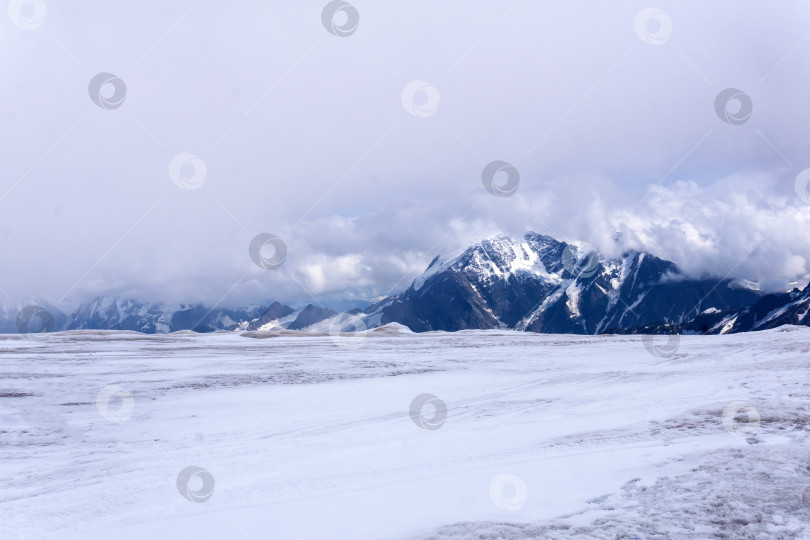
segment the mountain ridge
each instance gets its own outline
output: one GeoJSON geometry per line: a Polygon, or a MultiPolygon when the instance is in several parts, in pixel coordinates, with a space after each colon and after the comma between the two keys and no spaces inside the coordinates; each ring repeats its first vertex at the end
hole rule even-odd
{"type": "Polygon", "coordinates": [[[734,309],[750,305],[760,297],[757,292],[733,287],[730,279],[694,279],[684,275],[675,264],[644,252],[629,251],[616,258],[606,258],[582,245],[567,243],[529,231],[520,241],[504,235],[496,235],[470,246],[452,258],[435,258],[426,271],[403,292],[378,302],[365,310],[367,327],[396,321],[416,331],[441,330],[451,331],[472,328],[505,328],[546,333],[599,334],[614,328],[626,329],[644,324],[682,322],[691,318],[707,308],[734,309]]]}
{"type": "MultiPolygon", "coordinates": [[[[530,231],[518,239],[500,233],[452,253],[434,257],[423,272],[403,291],[383,298],[365,308],[339,312],[310,304],[298,310],[278,302],[235,308],[208,308],[202,304],[184,304],[172,307],[159,303],[143,303],[120,297],[99,297],[78,307],[71,315],[55,312],[52,321],[53,331],[78,329],[131,330],[147,333],[164,333],[185,330],[200,332],[227,331],[266,331],[277,329],[323,332],[351,321],[350,327],[371,329],[395,322],[415,331],[479,329],[507,329],[544,333],[600,334],[605,333],[725,333],[770,328],[779,324],[810,324],[810,288],[765,296],[751,282],[706,276],[696,278],[685,275],[676,264],[643,251],[629,250],[616,257],[605,257],[583,243],[568,243],[530,231]]],[[[7,307],[0,311],[0,332],[21,331],[29,326],[27,321],[21,326],[7,307]]],[[[54,306],[43,305],[45,311],[55,310],[54,306]]]]}

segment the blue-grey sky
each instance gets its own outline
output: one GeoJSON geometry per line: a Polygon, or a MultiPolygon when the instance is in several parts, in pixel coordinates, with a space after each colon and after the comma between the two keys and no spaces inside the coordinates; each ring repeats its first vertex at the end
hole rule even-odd
{"type": "Polygon", "coordinates": [[[239,304],[268,299],[301,302],[316,297],[373,298],[406,287],[434,256],[501,231],[517,236],[529,230],[592,243],[608,255],[633,247],[673,260],[692,274],[710,273],[762,281],[774,289],[808,277],[810,206],[796,194],[796,176],[810,165],[808,67],[810,63],[810,6],[805,2],[664,2],[478,1],[352,2],[349,6],[333,4],[332,33],[323,24],[324,1],[222,3],[206,0],[120,2],[77,0],[71,2],[12,0],[0,23],[0,55],[5,70],[0,85],[0,157],[0,285],[5,299],[23,303],[33,296],[70,303],[105,293],[155,300],[239,304]],[[287,245],[287,259],[276,271],[259,268],[247,254],[251,239],[262,232],[278,235],[287,245]],[[513,197],[495,197],[482,186],[482,169],[496,159],[517,169],[521,182],[513,197]],[[733,121],[721,120],[714,100],[725,88],[739,89],[753,104],[749,117],[733,99],[724,110],[733,121]],[[125,83],[125,93],[106,83],[91,100],[90,83],[99,73],[110,73],[125,83]],[[182,153],[172,175],[169,164],[182,153]]]}

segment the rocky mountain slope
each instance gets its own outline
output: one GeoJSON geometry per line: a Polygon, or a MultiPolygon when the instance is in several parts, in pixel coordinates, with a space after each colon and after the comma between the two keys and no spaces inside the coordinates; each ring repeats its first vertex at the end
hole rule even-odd
{"type": "Polygon", "coordinates": [[[770,294],[764,296],[750,306],[739,309],[720,310],[716,309],[708,309],[690,320],[675,324],[652,324],[628,329],[625,333],[708,334],[727,334],[771,329],[786,325],[797,325],[810,326],[810,284],[803,290],[795,289],[791,292],[770,294]]]}
{"type": "MultiPolygon", "coordinates": [[[[711,277],[697,279],[684,275],[675,264],[648,253],[631,251],[612,259],[578,244],[570,244],[532,232],[518,239],[499,234],[451,255],[436,257],[405,291],[385,298],[361,311],[357,309],[338,314],[331,309],[311,304],[297,310],[277,302],[234,309],[209,308],[201,304],[176,306],[145,303],[117,297],[102,297],[82,305],[68,315],[42,302],[53,331],[68,329],[132,330],[147,333],[166,333],[180,330],[211,331],[266,331],[276,329],[323,332],[376,328],[393,322],[417,331],[479,329],[510,329],[533,332],[587,334],[614,333],[730,333],[771,328],[784,324],[810,324],[810,287],[788,293],[762,295],[753,284],[711,277]]],[[[19,318],[32,315],[21,307],[0,309],[0,332],[15,332],[32,325],[19,318]]]]}
{"type": "Polygon", "coordinates": [[[684,276],[675,264],[643,252],[629,252],[617,259],[607,259],[594,252],[535,233],[529,233],[519,240],[503,235],[495,236],[447,258],[437,257],[406,291],[383,300],[365,310],[363,317],[366,326],[373,327],[392,322],[402,323],[415,331],[502,328],[548,333],[596,334],[657,323],[670,324],[688,321],[707,309],[730,310],[749,306],[759,299],[759,292],[737,286],[732,280],[709,278],[696,280],[684,276]]]}

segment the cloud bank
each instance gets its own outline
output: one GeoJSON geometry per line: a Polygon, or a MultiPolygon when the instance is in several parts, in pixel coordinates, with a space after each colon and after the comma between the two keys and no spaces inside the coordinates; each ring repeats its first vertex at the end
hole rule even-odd
{"type": "Polygon", "coordinates": [[[650,13],[642,2],[595,6],[585,2],[521,2],[498,6],[483,2],[353,2],[359,20],[336,12],[336,30],[323,22],[326,2],[221,4],[147,1],[125,6],[84,0],[66,3],[25,1],[0,24],[0,55],[6,70],[0,89],[0,154],[4,165],[0,189],[0,284],[5,300],[24,302],[32,296],[69,303],[106,293],[152,300],[240,304],[269,299],[300,302],[332,298],[371,299],[406,287],[434,256],[498,232],[520,235],[531,229],[563,239],[589,241],[606,254],[639,248],[674,261],[687,272],[754,279],[775,290],[808,279],[810,205],[796,193],[795,178],[807,167],[809,100],[805,84],[810,48],[806,25],[810,6],[796,1],[773,6],[725,1],[701,7],[672,3],[650,13]],[[260,233],[273,233],[285,241],[288,255],[279,270],[262,270],[249,258],[249,242],[260,233]],[[493,160],[509,163],[520,175],[513,195],[497,197],[482,184],[482,172],[493,160]],[[739,89],[746,98],[716,104],[728,88],[739,89]]]}

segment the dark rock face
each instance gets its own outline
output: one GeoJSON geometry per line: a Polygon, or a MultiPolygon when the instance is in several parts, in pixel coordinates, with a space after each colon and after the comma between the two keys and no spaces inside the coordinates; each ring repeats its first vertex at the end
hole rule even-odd
{"type": "Polygon", "coordinates": [[[773,328],[787,324],[810,326],[810,320],[807,316],[810,309],[810,284],[808,284],[802,292],[797,289],[789,293],[768,295],[745,311],[734,324],[736,325],[732,331],[739,331],[760,330],[773,328]]]}
{"type": "Polygon", "coordinates": [[[628,329],[628,333],[666,333],[671,331],[688,334],[726,334],[771,329],[788,324],[810,326],[810,317],[807,316],[810,311],[810,284],[803,290],[796,289],[788,293],[777,293],[765,295],[751,305],[744,308],[713,311],[702,313],[691,319],[670,327],[659,324],[647,325],[628,329]]]}
{"type": "MultiPolygon", "coordinates": [[[[335,311],[310,305],[297,313],[293,308],[274,301],[269,307],[253,306],[234,309],[220,308],[210,308],[202,304],[172,307],[157,303],[140,303],[133,300],[117,297],[99,297],[90,302],[83,304],[71,315],[66,315],[52,307],[45,308],[53,315],[56,323],[54,330],[128,330],[151,334],[190,330],[203,333],[225,330],[255,330],[267,324],[286,317],[293,320],[284,322],[280,326],[295,329],[302,329],[335,315],[335,311]]],[[[6,333],[13,333],[17,331],[14,318],[19,310],[6,309],[8,315],[1,311],[0,330],[6,333]]]]}
{"type": "Polygon", "coordinates": [[[165,313],[158,304],[142,304],[128,299],[99,297],[91,302],[81,305],[73,315],[67,329],[69,330],[86,329],[119,330],[129,330],[147,333],[155,333],[162,324],[165,313]]]}
{"type": "Polygon", "coordinates": [[[192,330],[198,332],[211,332],[219,330],[234,330],[244,323],[256,319],[268,310],[264,307],[257,306],[234,309],[217,308],[211,309],[201,304],[172,308],[158,304],[142,304],[129,299],[100,297],[89,303],[82,304],[71,317],[67,329],[131,330],[146,333],[162,333],[183,330],[192,330]]]}
{"type": "Polygon", "coordinates": [[[301,330],[311,325],[322,321],[337,314],[336,312],[327,308],[320,308],[309,304],[300,312],[294,321],[287,326],[288,329],[293,330],[301,330]]]}
{"type": "Polygon", "coordinates": [[[52,304],[42,299],[31,299],[26,303],[0,305],[0,334],[11,334],[29,331],[35,333],[42,331],[48,332],[65,330],[70,322],[70,317],[52,304]],[[39,316],[33,315],[30,319],[26,316],[44,311],[43,316],[49,320],[43,321],[39,316]]]}
{"type": "Polygon", "coordinates": [[[370,322],[379,316],[380,325],[396,321],[416,331],[504,328],[547,333],[594,334],[627,329],[655,323],[670,324],[687,321],[708,308],[723,310],[747,307],[760,298],[756,292],[730,287],[731,280],[706,279],[694,280],[682,275],[675,264],[645,253],[631,252],[615,259],[608,259],[546,236],[528,232],[521,241],[500,235],[470,247],[458,256],[446,259],[436,258],[424,273],[403,293],[384,300],[364,310],[370,322]]]}
{"type": "Polygon", "coordinates": [[[247,328],[249,330],[255,330],[270,322],[281,318],[293,313],[294,310],[290,307],[274,301],[271,305],[260,318],[252,321],[247,328]]]}
{"type": "Polygon", "coordinates": [[[179,310],[173,313],[170,320],[170,331],[191,330],[198,332],[212,332],[213,328],[207,324],[204,320],[208,315],[207,310],[201,303],[200,304],[179,310]]]}

